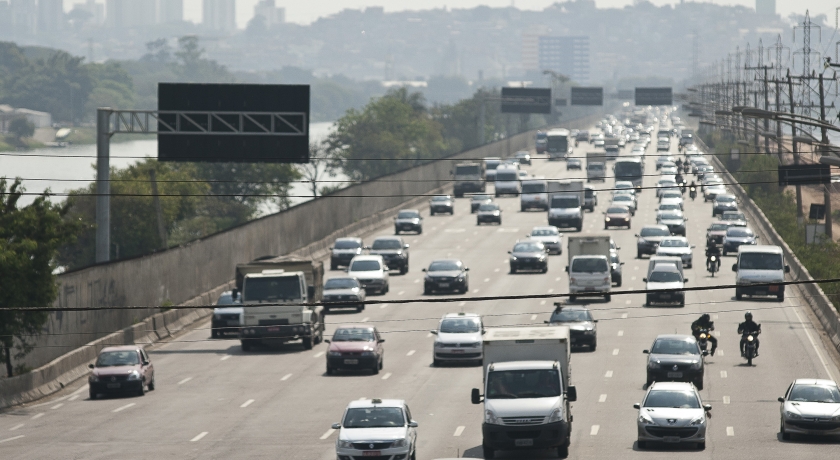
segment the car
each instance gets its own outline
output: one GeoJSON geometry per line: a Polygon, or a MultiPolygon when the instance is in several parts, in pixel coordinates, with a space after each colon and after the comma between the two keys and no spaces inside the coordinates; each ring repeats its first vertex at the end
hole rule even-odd
{"type": "Polygon", "coordinates": [[[659,170],[662,166],[663,164],[667,163],[671,163],[673,164],[675,162],[675,158],[673,156],[669,155],[661,155],[657,157],[656,162],[656,170],[659,170]]]}
{"type": "Polygon", "coordinates": [[[384,259],[381,255],[359,255],[352,260],[347,270],[347,275],[358,280],[368,295],[374,292],[382,294],[389,292],[389,271],[384,259]]]}
{"type": "Polygon", "coordinates": [[[328,305],[324,305],[325,312],[340,308],[354,308],[358,313],[365,309],[364,301],[366,300],[366,293],[360,282],[356,278],[346,277],[337,277],[326,280],[323,289],[323,302],[335,302],[335,304],[328,305]]]}
{"type": "Polygon", "coordinates": [[[703,404],[697,389],[691,383],[681,382],[656,382],[648,387],[642,403],[632,406],[639,410],[637,422],[637,446],[642,449],[647,448],[650,442],[659,442],[667,444],[678,444],[690,443],[695,445],[697,449],[701,450],[705,449],[707,423],[712,406],[708,404],[703,404]]]}
{"type": "Polygon", "coordinates": [[[712,244],[718,245],[722,245],[724,236],[725,236],[726,232],[731,225],[726,222],[716,222],[711,224],[708,228],[706,233],[706,237],[707,245],[712,244]]]}
{"type": "Polygon", "coordinates": [[[549,254],[562,254],[562,233],[560,233],[557,227],[551,226],[539,226],[533,228],[530,234],[525,236],[532,240],[541,242],[547,248],[549,254]]]}
{"type": "Polygon", "coordinates": [[[675,304],[681,307],[685,307],[685,294],[682,290],[685,286],[686,279],[683,278],[682,274],[674,264],[657,264],[644,280],[642,281],[646,283],[646,290],[651,292],[646,293],[646,305],[650,306],[656,303],[675,304]]]}
{"type": "Polygon", "coordinates": [[[740,246],[745,245],[757,245],[759,237],[755,235],[753,231],[748,227],[736,226],[730,226],[727,230],[722,242],[722,255],[726,256],[730,253],[737,253],[740,246]]]}
{"type": "Polygon", "coordinates": [[[471,196],[470,203],[471,213],[477,212],[480,206],[484,204],[489,204],[493,202],[493,198],[492,195],[484,194],[475,194],[471,196]]]}
{"type": "Polygon", "coordinates": [[[141,396],[145,395],[147,389],[152,392],[155,388],[155,370],[148,355],[142,346],[136,345],[104,347],[99,353],[95,363],[88,365],[91,370],[88,378],[89,386],[89,400],[95,400],[101,394],[121,394],[129,393],[141,396]]]}
{"type": "Polygon", "coordinates": [[[611,282],[617,285],[617,287],[621,287],[622,283],[622,267],[625,262],[621,262],[617,251],[612,251],[611,249],[610,254],[611,276],[611,282]]]}
{"type": "Polygon", "coordinates": [[[481,365],[483,358],[483,337],[484,330],[482,318],[478,314],[461,312],[445,314],[441,319],[437,329],[430,332],[436,336],[433,346],[433,366],[438,366],[444,362],[472,362],[481,365]]]}
{"type": "Polygon", "coordinates": [[[604,148],[605,145],[605,141],[603,137],[596,137],[592,143],[593,147],[598,148],[604,148]]]}
{"type": "Polygon", "coordinates": [[[364,247],[363,239],[355,237],[348,237],[346,238],[337,238],[330,249],[331,253],[330,266],[330,270],[337,270],[343,266],[347,266],[354,257],[361,254],[364,247]]]}
{"type": "Polygon", "coordinates": [[[703,192],[704,202],[713,201],[718,194],[724,194],[728,192],[725,186],[721,184],[714,184],[709,186],[704,187],[703,192]]]}
{"type": "Polygon", "coordinates": [[[660,170],[659,170],[661,175],[671,175],[675,176],[679,171],[676,165],[672,163],[666,163],[661,166],[660,170]]]}
{"type": "Polygon", "coordinates": [[[220,296],[214,309],[211,321],[211,337],[216,338],[220,337],[229,332],[234,333],[238,333],[240,324],[240,317],[242,313],[241,301],[238,294],[234,297],[233,291],[225,291],[220,296]]]}
{"type": "Polygon", "coordinates": [[[343,460],[368,458],[413,460],[416,458],[417,432],[418,423],[412,419],[410,410],[404,400],[392,399],[363,399],[350,402],[344,412],[341,423],[332,424],[332,429],[338,431],[336,443],[336,458],[343,460]]]}
{"type": "Polygon", "coordinates": [[[783,397],[779,397],[781,422],[780,427],[780,433],[783,440],[791,440],[793,435],[825,437],[830,436],[840,436],[840,391],[836,382],[831,380],[807,378],[794,380],[788,388],[783,397]]]}
{"type": "Polygon", "coordinates": [[[598,205],[598,199],[597,192],[593,187],[586,186],[584,189],[584,203],[582,207],[583,209],[587,209],[591,212],[594,212],[594,208],[598,205]]]}
{"type": "Polygon", "coordinates": [[[636,193],[636,189],[632,181],[616,181],[613,190],[613,194],[630,194],[635,197],[636,193]]]}
{"type": "Polygon", "coordinates": [[[670,141],[667,139],[660,138],[657,142],[657,152],[661,151],[665,151],[666,152],[670,150],[670,141]]]}
{"type": "Polygon", "coordinates": [[[671,233],[668,227],[664,225],[650,225],[642,228],[639,234],[636,234],[637,240],[637,258],[642,258],[642,256],[646,254],[651,255],[655,254],[661,240],[671,236],[671,233]]]}
{"type": "Polygon", "coordinates": [[[339,370],[366,370],[377,375],[384,365],[384,348],[382,344],[386,341],[381,336],[376,327],[369,324],[344,324],[337,327],[331,339],[324,342],[329,344],[326,356],[326,375],[332,375],[339,370]]]}
{"type": "Polygon", "coordinates": [[[673,176],[669,176],[662,178],[657,182],[656,189],[656,193],[657,199],[660,195],[666,191],[679,191],[679,186],[673,178],[673,176]]]}
{"type": "Polygon", "coordinates": [[[688,241],[685,237],[669,237],[661,240],[655,255],[680,257],[684,266],[690,269],[693,265],[693,260],[692,251],[695,247],[694,245],[690,245],[688,241]]]}
{"type": "Polygon", "coordinates": [[[747,218],[743,212],[733,211],[725,211],[720,215],[719,220],[721,223],[725,223],[732,226],[747,226],[747,218]]]}
{"type": "Polygon", "coordinates": [[[694,173],[697,178],[702,181],[706,179],[708,175],[714,174],[714,167],[710,165],[706,164],[701,164],[695,169],[694,173]]]}
{"type": "Polygon", "coordinates": [[[684,201],[683,197],[681,192],[672,190],[670,190],[662,193],[659,198],[660,204],[665,203],[675,203],[679,204],[681,209],[682,209],[684,201]]]}
{"type": "Polygon", "coordinates": [[[734,195],[728,194],[716,194],[714,199],[712,212],[712,216],[714,217],[727,211],[737,211],[738,207],[738,203],[737,199],[734,195]]]}
{"type": "Polygon", "coordinates": [[[496,171],[496,175],[494,183],[495,193],[495,197],[498,197],[502,195],[511,194],[517,196],[521,193],[521,184],[519,174],[518,163],[516,166],[508,164],[503,164],[498,167],[496,171]]]}
{"type": "Polygon", "coordinates": [[[594,319],[590,311],[586,306],[578,305],[563,305],[557,302],[556,308],[552,313],[549,320],[544,322],[551,326],[563,325],[570,327],[570,339],[572,347],[589,347],[590,351],[594,352],[597,347],[597,323],[599,321],[594,319]]]}
{"type": "Polygon", "coordinates": [[[514,158],[516,158],[519,162],[521,164],[530,166],[532,164],[531,159],[530,153],[526,151],[520,151],[515,154],[514,158]]]}
{"type": "Polygon", "coordinates": [[[432,261],[428,268],[424,268],[422,272],[426,273],[424,281],[424,288],[423,293],[427,295],[437,291],[454,291],[462,293],[468,292],[469,286],[468,268],[459,260],[455,259],[441,259],[432,261]]]}
{"type": "Polygon", "coordinates": [[[502,221],[501,210],[498,204],[492,203],[487,204],[482,204],[479,208],[477,214],[477,225],[481,225],[483,223],[489,223],[494,222],[501,226],[502,221]]]}
{"type": "MultiPolygon", "coordinates": [[[[707,185],[715,183],[724,183],[723,178],[719,175],[711,171],[703,173],[701,178],[699,174],[698,177],[702,185],[707,185]]],[[[710,166],[701,166],[701,168],[706,169],[711,168],[710,166]]]]}
{"type": "Polygon", "coordinates": [[[454,204],[451,195],[440,195],[438,196],[434,196],[429,202],[430,210],[430,214],[434,215],[437,213],[447,213],[454,216],[454,204]]]}
{"type": "Polygon", "coordinates": [[[615,194],[610,205],[611,206],[624,206],[628,208],[631,214],[631,215],[635,215],[637,205],[636,200],[633,195],[629,194],[615,194]]]}
{"type": "Polygon", "coordinates": [[[548,250],[542,242],[530,240],[519,241],[515,244],[512,250],[508,251],[509,256],[510,273],[514,274],[521,270],[537,270],[545,274],[548,270],[548,259],[547,254],[548,250]]]}
{"type": "Polygon", "coordinates": [[[582,170],[582,163],[580,159],[576,158],[570,158],[568,159],[567,160],[567,170],[582,170]]]}
{"type": "Polygon", "coordinates": [[[657,216],[662,213],[672,213],[683,214],[682,207],[679,203],[676,203],[672,201],[668,201],[659,204],[656,211],[657,216]]]}
{"type": "Polygon", "coordinates": [[[627,206],[621,206],[615,205],[610,207],[605,211],[604,224],[604,228],[606,231],[610,227],[625,227],[630,230],[631,226],[631,220],[632,214],[630,210],[627,206]]]}
{"type": "Polygon", "coordinates": [[[395,226],[395,234],[399,235],[401,232],[408,231],[412,231],[422,235],[422,225],[423,219],[418,210],[409,209],[399,210],[397,217],[394,218],[395,226]]]}
{"type": "Polygon", "coordinates": [[[654,382],[673,381],[691,382],[699,390],[703,390],[704,366],[703,354],[695,338],[691,335],[671,334],[664,334],[656,337],[650,349],[642,352],[648,354],[647,373],[647,387],[649,388],[654,382]]]}
{"type": "Polygon", "coordinates": [[[657,216],[657,222],[658,224],[667,226],[672,235],[677,235],[686,236],[686,222],[688,221],[681,212],[669,211],[662,211],[657,216]]]}
{"type": "Polygon", "coordinates": [[[520,181],[528,179],[529,175],[527,171],[525,170],[520,170],[519,169],[518,174],[520,181]]]}
{"type": "Polygon", "coordinates": [[[371,255],[381,255],[389,271],[397,269],[402,276],[409,271],[410,261],[409,246],[401,237],[395,236],[382,236],[376,238],[370,247],[365,247],[371,255]]]}

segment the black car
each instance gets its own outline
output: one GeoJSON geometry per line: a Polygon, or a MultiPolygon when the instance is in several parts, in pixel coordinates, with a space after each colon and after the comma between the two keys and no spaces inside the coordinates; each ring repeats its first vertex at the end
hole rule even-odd
{"type": "Polygon", "coordinates": [[[430,207],[430,214],[434,215],[437,213],[447,213],[453,216],[454,212],[454,206],[453,201],[451,196],[447,195],[440,195],[432,198],[429,203],[430,207]]]}
{"type": "Polygon", "coordinates": [[[472,195],[470,201],[471,213],[477,212],[480,206],[484,204],[488,204],[492,203],[493,199],[492,195],[478,194],[476,195],[472,195]]]}
{"type": "Polygon", "coordinates": [[[564,306],[558,305],[546,323],[550,325],[564,325],[570,328],[571,343],[572,347],[577,347],[588,346],[591,351],[595,351],[597,346],[597,329],[596,324],[598,320],[593,319],[590,310],[584,306],[564,306]]]}
{"type": "Polygon", "coordinates": [[[348,266],[350,262],[356,255],[360,255],[364,246],[362,239],[354,237],[349,237],[347,238],[337,238],[333,246],[330,248],[331,252],[330,269],[335,270],[342,266],[348,266]]]}
{"type": "Polygon", "coordinates": [[[479,207],[477,215],[477,225],[484,223],[496,223],[500,225],[502,224],[501,209],[497,204],[493,203],[483,204],[479,207]]]}
{"type": "Polygon", "coordinates": [[[465,267],[461,261],[456,259],[446,259],[442,260],[434,260],[427,269],[422,269],[426,274],[424,282],[424,294],[430,294],[436,291],[453,291],[463,293],[469,292],[469,279],[468,274],[469,268],[465,267]]]}
{"type": "Polygon", "coordinates": [[[512,250],[508,252],[510,255],[509,261],[510,265],[510,273],[515,273],[520,270],[537,270],[545,274],[548,270],[548,261],[547,250],[543,243],[537,241],[529,240],[525,241],[517,242],[512,250]]]}
{"type": "Polygon", "coordinates": [[[663,225],[652,225],[643,227],[640,234],[634,235],[638,238],[637,243],[637,258],[641,258],[645,254],[655,254],[659,244],[662,239],[671,236],[671,232],[667,226],[663,225]]]}
{"type": "Polygon", "coordinates": [[[738,211],[738,204],[737,199],[734,195],[728,194],[719,194],[715,196],[713,204],[712,216],[714,217],[729,211],[738,211]]]}
{"type": "Polygon", "coordinates": [[[371,246],[364,249],[369,249],[370,255],[381,255],[389,270],[399,270],[400,274],[404,274],[408,272],[409,268],[409,245],[405,243],[402,238],[394,236],[377,237],[371,246]]]}
{"type": "Polygon", "coordinates": [[[648,355],[647,374],[647,386],[656,381],[676,381],[691,382],[699,390],[703,390],[704,366],[703,355],[695,338],[689,335],[661,335],[656,338],[650,350],[642,351],[648,355]]]}
{"type": "Polygon", "coordinates": [[[423,220],[418,210],[408,210],[400,210],[394,219],[395,223],[395,234],[399,235],[401,232],[408,231],[412,231],[422,235],[422,222],[423,220]]]}
{"type": "Polygon", "coordinates": [[[661,212],[657,217],[657,223],[661,225],[666,225],[672,235],[686,236],[686,223],[688,219],[685,218],[682,213],[676,212],[661,212]]]}

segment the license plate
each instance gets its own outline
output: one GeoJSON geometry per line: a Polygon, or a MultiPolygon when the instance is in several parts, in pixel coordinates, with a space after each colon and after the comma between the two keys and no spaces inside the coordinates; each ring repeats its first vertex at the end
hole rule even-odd
{"type": "Polygon", "coordinates": [[[778,288],[780,287],[774,285],[770,285],[772,286],[769,286],[769,292],[778,292],[778,288]]]}
{"type": "Polygon", "coordinates": [[[677,436],[667,436],[663,437],[663,442],[670,443],[676,443],[680,442],[680,438],[677,436]]]}
{"type": "Polygon", "coordinates": [[[450,283],[439,283],[438,286],[443,288],[451,286],[450,285],[450,283]]]}
{"type": "Polygon", "coordinates": [[[363,451],[362,457],[376,457],[381,456],[381,451],[363,451]]]}
{"type": "Polygon", "coordinates": [[[280,328],[276,326],[274,327],[268,327],[267,330],[269,332],[279,332],[280,330],[280,328]]]}
{"type": "Polygon", "coordinates": [[[593,287],[586,287],[585,286],[584,291],[590,292],[594,292],[595,290],[595,288],[593,287]]]}
{"type": "Polygon", "coordinates": [[[671,297],[671,295],[669,294],[663,294],[659,296],[663,299],[670,299],[671,297]]]}
{"type": "Polygon", "coordinates": [[[228,322],[227,320],[227,325],[230,326],[237,326],[239,325],[239,321],[237,320],[229,320],[228,322]]]}
{"type": "Polygon", "coordinates": [[[344,364],[351,365],[357,365],[358,363],[358,359],[345,359],[344,362],[344,364]]]}
{"type": "Polygon", "coordinates": [[[667,375],[668,378],[681,378],[683,377],[683,373],[681,372],[668,372],[667,375]]]}
{"type": "Polygon", "coordinates": [[[531,439],[516,439],[515,442],[515,446],[520,447],[526,447],[533,446],[535,440],[531,439]]]}
{"type": "Polygon", "coordinates": [[[121,384],[119,383],[109,383],[108,385],[107,383],[107,388],[112,388],[110,389],[116,388],[120,388],[121,384]]]}
{"type": "Polygon", "coordinates": [[[464,352],[464,350],[452,350],[450,351],[454,354],[463,354],[464,352]]]}
{"type": "Polygon", "coordinates": [[[572,343],[576,343],[577,341],[577,339],[576,338],[572,338],[571,341],[572,343]]]}

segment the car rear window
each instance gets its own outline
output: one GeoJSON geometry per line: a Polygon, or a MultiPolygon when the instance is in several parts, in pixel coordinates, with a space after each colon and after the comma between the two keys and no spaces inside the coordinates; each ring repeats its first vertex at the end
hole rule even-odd
{"type": "Polygon", "coordinates": [[[376,271],[380,270],[380,263],[375,260],[363,260],[353,262],[350,268],[350,271],[376,271]]]}
{"type": "Polygon", "coordinates": [[[325,284],[324,289],[349,289],[356,288],[360,287],[360,286],[357,280],[350,278],[336,278],[327,280],[325,284]]]}
{"type": "Polygon", "coordinates": [[[606,258],[578,258],[573,261],[571,271],[578,273],[598,273],[607,271],[608,268],[606,258]]]}
{"type": "Polygon", "coordinates": [[[373,244],[372,247],[373,250],[383,250],[398,249],[402,249],[402,244],[400,240],[394,239],[376,239],[373,244]]]}
{"type": "Polygon", "coordinates": [[[343,250],[346,249],[357,249],[361,247],[361,243],[357,241],[349,240],[337,240],[335,243],[334,248],[343,250]]]}

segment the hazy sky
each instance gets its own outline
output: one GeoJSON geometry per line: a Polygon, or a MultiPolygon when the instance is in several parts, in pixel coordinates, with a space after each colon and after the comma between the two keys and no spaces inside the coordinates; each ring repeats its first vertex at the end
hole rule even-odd
{"type": "MultiPolygon", "coordinates": [[[[557,0],[310,0],[303,2],[284,0],[276,0],[276,5],[286,7],[287,21],[307,24],[323,16],[327,16],[348,8],[361,9],[367,6],[384,6],[386,11],[431,9],[444,7],[453,8],[469,8],[481,5],[496,7],[508,6],[512,4],[521,9],[541,10],[557,0]]],[[[834,16],[834,9],[838,6],[837,2],[826,0],[776,0],[777,12],[784,17],[793,12],[801,14],[808,8],[813,16],[824,14],[833,22],[834,16]]],[[[260,0],[237,0],[237,22],[240,27],[244,27],[253,15],[253,7],[260,0]]],[[[202,0],[185,0],[185,18],[194,22],[201,22],[202,0]]],[[[634,0],[595,0],[598,7],[621,7],[631,4],[634,0]]],[[[755,7],[755,0],[717,0],[712,3],[755,7]]],[[[651,0],[656,5],[672,4],[678,2],[663,0],[651,0]]],[[[68,9],[75,3],[81,3],[83,0],[63,0],[68,9]]]]}

